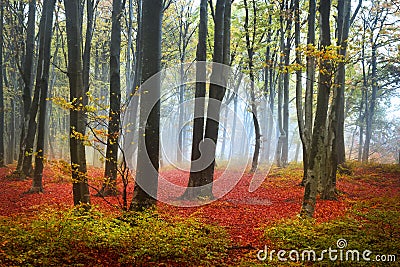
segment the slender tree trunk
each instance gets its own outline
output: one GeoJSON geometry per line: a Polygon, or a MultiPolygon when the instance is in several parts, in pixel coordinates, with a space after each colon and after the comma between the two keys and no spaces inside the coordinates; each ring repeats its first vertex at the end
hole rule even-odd
{"type": "Polygon", "coordinates": [[[40,22],[39,33],[39,52],[38,59],[36,76],[36,80],[33,99],[30,105],[29,119],[28,121],[26,134],[24,142],[25,147],[24,150],[24,154],[23,158],[21,179],[25,179],[26,176],[30,176],[32,173],[32,160],[34,152],[34,145],[37,129],[37,124],[36,119],[38,110],[41,91],[43,87],[42,83],[44,82],[44,72],[46,72],[45,67],[45,60],[47,47],[46,46],[46,34],[45,28],[47,21],[46,15],[42,15],[40,22]]]}
{"type": "Polygon", "coordinates": [[[206,65],[205,65],[207,49],[207,6],[208,8],[207,0],[201,0],[200,7],[200,18],[197,49],[196,54],[196,75],[195,104],[194,111],[193,134],[191,158],[191,167],[188,188],[182,196],[182,198],[191,199],[197,198],[200,193],[197,187],[201,186],[202,176],[202,170],[205,166],[202,166],[201,154],[199,148],[200,143],[203,139],[204,133],[204,117],[205,105],[206,83],[202,81],[206,81],[206,65]]]}
{"type": "MultiPolygon", "coordinates": [[[[288,165],[289,141],[289,92],[290,78],[290,74],[288,70],[284,71],[283,94],[283,129],[285,133],[283,139],[282,146],[281,163],[284,167],[288,165]]],[[[290,61],[291,39],[292,39],[291,35],[292,23],[293,7],[289,5],[288,0],[286,3],[286,9],[289,17],[286,22],[286,29],[285,33],[287,37],[286,38],[286,42],[284,50],[284,62],[286,68],[290,65],[290,61]]]]}
{"type": "Polygon", "coordinates": [[[121,89],[120,80],[120,61],[121,39],[121,27],[122,5],[121,0],[113,0],[112,25],[112,30],[110,48],[110,105],[107,138],[105,173],[105,180],[99,194],[106,195],[117,195],[116,181],[117,179],[118,157],[119,144],[120,122],[121,89]]]}
{"type": "Polygon", "coordinates": [[[83,84],[85,92],[84,93],[84,105],[88,105],[88,97],[87,93],[89,92],[89,80],[90,68],[91,56],[92,38],[93,34],[94,16],[94,0],[86,0],[87,4],[87,18],[85,38],[85,44],[83,54],[83,84]]]}
{"type": "Polygon", "coordinates": [[[46,123],[47,106],[46,108],[47,101],[48,85],[50,65],[52,32],[53,16],[54,9],[56,0],[44,0],[43,6],[42,19],[44,16],[44,21],[46,21],[42,24],[43,28],[39,30],[44,32],[44,42],[43,57],[43,72],[39,75],[41,75],[40,90],[40,102],[38,121],[38,135],[36,147],[35,166],[32,186],[29,192],[34,193],[43,192],[42,173],[43,175],[44,160],[45,138],[47,129],[45,125],[46,123]]]}
{"type": "MultiPolygon", "coordinates": [[[[343,138],[343,127],[341,119],[344,115],[344,100],[345,78],[345,63],[341,61],[338,65],[338,69],[335,78],[334,94],[329,116],[328,137],[327,170],[326,181],[323,181],[323,188],[321,196],[322,199],[336,199],[336,176],[339,159],[343,162],[343,155],[339,155],[339,147],[340,139],[343,138]]],[[[351,4],[350,0],[338,0],[338,40],[340,47],[338,53],[345,58],[347,49],[348,36],[350,25],[350,10],[351,4]]]]}
{"type": "MultiPolygon", "coordinates": [[[[245,20],[244,24],[246,43],[246,48],[248,56],[248,66],[250,79],[251,83],[250,87],[251,109],[254,127],[255,137],[255,146],[253,155],[252,164],[250,172],[255,172],[258,166],[258,162],[259,158],[261,143],[261,137],[260,128],[257,116],[257,107],[255,103],[256,99],[255,98],[255,92],[254,83],[255,83],[253,58],[254,52],[254,42],[255,34],[254,27],[252,32],[253,36],[252,41],[251,39],[249,25],[249,8],[246,0],[244,0],[245,16],[245,20]]],[[[255,25],[256,15],[257,17],[255,2],[253,1],[253,22],[255,25]]]]}
{"type": "MultiPolygon", "coordinates": [[[[326,130],[327,114],[329,102],[329,98],[331,87],[331,63],[329,59],[321,59],[320,66],[324,71],[319,73],[319,78],[317,102],[317,106],[315,120],[313,129],[312,140],[307,171],[307,179],[305,185],[305,189],[301,214],[303,216],[312,217],[314,213],[319,180],[320,181],[323,169],[326,166],[320,166],[325,162],[324,158],[326,138],[326,130]]],[[[321,32],[320,37],[321,49],[323,50],[331,45],[330,30],[330,24],[329,24],[331,4],[331,0],[321,0],[320,5],[320,28],[321,32]]]]}
{"type": "MultiPolygon", "coordinates": [[[[185,80],[184,67],[184,54],[182,54],[180,58],[180,76],[179,97],[179,111],[178,132],[178,136],[177,157],[177,162],[181,163],[182,161],[183,156],[184,152],[183,150],[184,144],[183,145],[184,133],[184,124],[183,126],[184,114],[185,112],[183,103],[184,103],[185,80]]],[[[180,35],[183,35],[182,31],[180,35]]]]}
{"type": "Polygon", "coordinates": [[[141,94],[140,107],[140,117],[139,140],[136,177],[133,199],[130,208],[132,210],[142,210],[155,204],[157,195],[158,185],[159,155],[159,136],[160,114],[160,77],[155,75],[150,82],[148,79],[161,71],[161,47],[163,0],[147,0],[143,2],[143,25],[143,44],[146,44],[143,49],[142,83],[149,81],[144,85],[142,84],[141,92],[148,91],[144,94],[141,94]]]}
{"type": "Polygon", "coordinates": [[[128,95],[132,89],[132,76],[131,65],[132,67],[131,51],[133,51],[132,44],[132,38],[133,26],[132,28],[133,20],[133,0],[128,0],[128,22],[127,29],[128,27],[127,38],[128,38],[126,52],[126,71],[125,75],[126,83],[126,91],[128,95]]]}
{"type": "Polygon", "coordinates": [[[370,144],[372,133],[372,123],[374,115],[377,95],[378,88],[377,79],[377,48],[375,44],[372,44],[371,65],[372,70],[371,73],[372,91],[371,95],[370,104],[368,108],[368,113],[366,117],[366,127],[365,142],[363,151],[362,160],[363,163],[367,163],[369,159],[370,149],[370,144]]]}
{"type": "MultiPolygon", "coordinates": [[[[314,92],[315,72],[315,66],[316,62],[314,57],[311,55],[306,56],[306,87],[304,109],[304,136],[302,140],[303,148],[303,178],[301,183],[304,187],[306,181],[310,150],[312,134],[313,110],[313,96],[314,92]]],[[[314,49],[315,43],[315,32],[316,10],[316,0],[309,0],[308,30],[307,40],[307,44],[311,50],[314,49]]]]}
{"type": "Polygon", "coordinates": [[[83,76],[82,49],[81,51],[82,43],[81,15],[79,4],[80,0],[64,0],[66,20],[66,25],[68,52],[68,74],[70,90],[70,100],[73,106],[70,112],[70,152],[72,172],[73,188],[73,195],[74,205],[90,205],[90,198],[87,180],[87,172],[84,139],[85,134],[86,120],[85,111],[83,105],[84,94],[85,90],[83,82],[83,76]]]}
{"type": "MultiPolygon", "coordinates": [[[[210,146],[208,146],[205,152],[207,158],[213,160],[204,171],[202,184],[204,187],[201,191],[200,196],[211,199],[213,196],[212,190],[215,164],[215,158],[216,146],[218,138],[219,123],[221,102],[225,94],[227,77],[223,67],[220,65],[213,65],[210,81],[209,98],[209,102],[207,110],[207,115],[204,140],[208,139],[212,142],[210,146]]],[[[226,0],[217,0],[215,12],[214,41],[214,48],[213,63],[223,63],[224,53],[224,47],[230,44],[224,44],[224,17],[226,0]]]]}
{"type": "MultiPolygon", "coordinates": [[[[363,136],[364,138],[364,123],[365,119],[368,114],[367,95],[367,78],[365,62],[365,44],[363,41],[362,48],[362,60],[361,60],[363,76],[363,80],[362,95],[359,109],[359,113],[358,122],[360,130],[359,131],[359,136],[358,155],[358,162],[362,162],[363,147],[364,141],[363,136]],[[364,108],[364,104],[365,106],[367,108],[364,108]]],[[[365,28],[364,31],[365,33],[365,28]]]]}
{"type": "MultiPolygon", "coordinates": [[[[277,148],[275,157],[276,161],[278,167],[283,167],[282,158],[282,152],[284,139],[286,134],[284,130],[283,121],[283,102],[284,80],[284,68],[283,70],[284,61],[285,45],[284,41],[285,33],[283,23],[283,18],[281,15],[280,20],[280,28],[279,32],[280,38],[280,57],[279,55],[280,60],[279,64],[280,68],[279,70],[278,85],[278,102],[277,106],[278,118],[278,125],[279,135],[277,148]]],[[[281,13],[285,12],[284,11],[284,1],[281,2],[281,13]]]]}
{"type": "MultiPolygon", "coordinates": [[[[274,66],[270,68],[269,81],[269,106],[271,114],[270,114],[268,122],[267,141],[268,139],[266,146],[266,152],[268,155],[268,159],[270,162],[270,158],[273,161],[270,156],[271,152],[271,142],[272,138],[273,130],[273,121],[274,123],[273,116],[274,112],[275,92],[275,86],[274,79],[275,73],[274,69],[276,66],[276,60],[274,60],[274,66]]],[[[273,155],[275,154],[276,150],[271,153],[275,153],[273,155]]],[[[274,59],[276,57],[276,53],[273,54],[275,54],[274,59]]]]}
{"type": "Polygon", "coordinates": [[[5,162],[4,139],[4,121],[5,123],[4,116],[4,97],[3,76],[3,20],[4,16],[3,11],[4,10],[3,5],[3,0],[0,4],[0,167],[3,167],[5,162]]]}
{"type": "Polygon", "coordinates": [[[142,78],[142,64],[143,60],[142,56],[143,52],[143,40],[142,36],[143,32],[142,21],[143,17],[142,10],[143,0],[137,0],[137,26],[136,44],[135,61],[135,72],[133,85],[131,93],[131,96],[134,96],[137,90],[140,85],[140,82],[142,78]]]}
{"type": "Polygon", "coordinates": [[[33,0],[29,2],[28,20],[26,34],[27,34],[26,39],[24,67],[23,79],[24,83],[23,100],[23,118],[21,121],[22,125],[21,126],[20,147],[19,156],[17,167],[17,172],[22,172],[23,160],[26,153],[26,140],[28,129],[27,130],[29,119],[31,100],[32,82],[33,74],[33,61],[34,57],[35,37],[35,28],[36,6],[36,0],[33,0]]]}
{"type": "MultiPolygon", "coordinates": [[[[298,126],[300,138],[303,145],[303,160],[305,160],[304,155],[308,148],[308,141],[305,135],[305,125],[304,112],[302,100],[303,100],[302,91],[303,93],[302,86],[302,71],[299,67],[296,71],[296,106],[298,126]]],[[[301,34],[300,29],[300,17],[299,0],[294,0],[295,24],[295,35],[296,59],[296,63],[298,66],[302,66],[301,52],[299,51],[301,34]]],[[[297,143],[296,150],[295,161],[297,162],[299,150],[299,143],[297,143]]],[[[303,175],[304,178],[304,172],[303,175]]]]}

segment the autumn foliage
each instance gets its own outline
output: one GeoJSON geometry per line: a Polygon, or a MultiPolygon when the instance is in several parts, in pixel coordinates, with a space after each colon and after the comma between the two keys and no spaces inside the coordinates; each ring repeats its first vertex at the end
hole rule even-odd
{"type": "MultiPolygon", "coordinates": [[[[397,253],[399,247],[400,169],[393,165],[350,166],[351,174],[339,175],[338,186],[339,201],[317,201],[315,220],[300,220],[297,216],[301,207],[303,188],[299,185],[302,173],[301,167],[293,165],[286,169],[274,168],[259,189],[252,193],[247,192],[251,177],[247,172],[232,191],[221,199],[204,206],[185,208],[159,203],[154,211],[132,214],[122,212],[120,208],[121,196],[102,198],[93,196],[92,201],[95,207],[89,214],[72,208],[72,188],[67,168],[60,161],[47,164],[44,174],[44,194],[27,194],[32,181],[20,181],[11,175],[12,168],[0,168],[0,186],[2,193],[0,197],[0,262],[2,266],[30,264],[36,266],[82,264],[86,266],[101,265],[113,266],[122,263],[152,265],[164,263],[177,266],[195,265],[218,265],[224,262],[232,266],[259,263],[255,254],[266,245],[278,249],[328,246],[338,238],[345,236],[354,248],[371,248],[383,253],[397,253]]],[[[92,196],[101,185],[101,169],[91,168],[89,172],[92,196]]],[[[177,184],[186,183],[188,174],[174,170],[166,170],[162,173],[177,184]]],[[[279,266],[279,262],[271,263],[279,266]]]]}

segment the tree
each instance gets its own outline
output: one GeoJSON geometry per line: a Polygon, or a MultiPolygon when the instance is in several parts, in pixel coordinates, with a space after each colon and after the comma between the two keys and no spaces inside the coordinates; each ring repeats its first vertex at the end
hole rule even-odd
{"type": "Polygon", "coordinates": [[[214,47],[213,62],[218,64],[213,65],[210,81],[209,96],[210,101],[207,110],[207,116],[205,129],[204,140],[209,140],[213,143],[208,146],[205,152],[207,159],[212,159],[212,162],[203,170],[202,181],[201,185],[204,186],[200,193],[200,196],[211,199],[213,196],[212,189],[215,165],[215,157],[216,145],[218,137],[218,133],[220,113],[221,102],[225,94],[226,79],[225,72],[221,64],[223,62],[224,48],[231,44],[224,44],[224,17],[226,1],[224,0],[217,0],[215,11],[214,28],[214,47]]]}
{"type": "Polygon", "coordinates": [[[41,78],[36,80],[40,82],[39,88],[40,87],[39,113],[38,120],[38,129],[35,162],[35,166],[32,186],[29,192],[34,193],[43,192],[42,178],[44,163],[44,155],[46,130],[46,119],[47,109],[46,105],[47,101],[48,93],[49,76],[51,52],[51,46],[53,23],[53,15],[55,4],[55,0],[45,0],[43,4],[43,9],[39,32],[41,37],[41,42],[40,46],[41,50],[39,51],[39,58],[43,58],[42,72],[37,74],[41,78]],[[44,56],[40,56],[42,52],[44,56]]]}
{"type": "Polygon", "coordinates": [[[110,104],[108,129],[107,138],[106,163],[105,168],[105,181],[99,193],[102,195],[115,195],[116,193],[117,168],[118,160],[118,150],[120,127],[120,109],[121,101],[120,68],[121,33],[121,27],[122,5],[121,0],[113,0],[112,25],[112,29],[110,49],[110,104]]]}
{"type": "Polygon", "coordinates": [[[31,0],[33,1],[29,1],[28,20],[27,24],[26,37],[26,41],[24,63],[24,69],[22,75],[24,83],[23,97],[23,110],[24,110],[21,130],[20,143],[20,149],[17,168],[16,167],[17,172],[22,172],[23,161],[25,157],[26,153],[26,141],[28,129],[27,130],[29,119],[30,110],[31,102],[32,80],[33,72],[33,68],[35,41],[35,28],[36,0],[31,0]]]}
{"type": "MultiPolygon", "coordinates": [[[[323,199],[336,199],[336,175],[338,164],[342,164],[345,160],[344,141],[344,102],[345,80],[346,75],[345,72],[345,62],[347,50],[350,25],[351,25],[351,2],[348,0],[339,0],[338,3],[337,29],[338,43],[338,64],[333,87],[334,93],[329,116],[329,124],[327,130],[327,144],[328,142],[326,165],[326,179],[323,183],[323,187],[321,197],[323,199]]],[[[353,19],[356,14],[354,12],[353,19]]]]}
{"type": "Polygon", "coordinates": [[[254,0],[252,2],[252,6],[253,26],[250,32],[249,18],[250,19],[249,13],[250,9],[246,0],[244,0],[245,17],[244,26],[246,44],[248,69],[251,83],[250,86],[250,93],[251,109],[254,127],[255,137],[255,146],[253,155],[252,164],[250,172],[255,172],[258,166],[258,163],[261,145],[261,135],[257,112],[257,108],[255,94],[255,81],[254,66],[254,58],[256,41],[257,27],[257,9],[256,4],[254,0]]]}
{"type": "MultiPolygon", "coordinates": [[[[303,178],[301,183],[304,187],[306,181],[310,148],[311,144],[312,132],[313,106],[313,100],[316,62],[314,57],[311,52],[315,45],[315,30],[316,8],[316,0],[309,0],[308,20],[307,49],[311,53],[307,53],[306,62],[306,87],[304,105],[304,110],[302,103],[302,96],[301,83],[299,83],[299,78],[297,73],[296,92],[296,104],[300,137],[302,142],[303,154],[303,178]]],[[[299,45],[300,29],[297,21],[295,32],[296,30],[296,45],[299,45]]],[[[300,56],[298,51],[296,57],[296,62],[300,63],[300,56]]],[[[296,12],[298,12],[298,1],[296,1],[296,12]]],[[[300,19],[297,16],[296,20],[300,19]]]]}
{"type": "MultiPolygon", "coordinates": [[[[307,178],[305,182],[305,189],[301,214],[303,216],[312,217],[314,213],[317,193],[318,191],[318,184],[324,171],[324,163],[326,150],[325,146],[326,138],[326,132],[327,114],[329,103],[329,99],[331,87],[331,73],[332,69],[331,60],[328,58],[320,58],[320,67],[318,89],[316,114],[313,128],[312,139],[308,161],[307,172],[307,178]]],[[[320,13],[320,43],[322,51],[325,52],[331,44],[330,28],[329,17],[330,19],[331,1],[329,0],[321,0],[319,9],[320,13]]]]}
{"type": "Polygon", "coordinates": [[[150,77],[158,73],[161,69],[161,48],[163,0],[148,0],[142,2],[142,36],[144,45],[143,50],[142,80],[140,106],[140,121],[137,166],[133,199],[131,203],[130,210],[143,210],[155,204],[157,195],[159,162],[160,102],[160,76],[153,77],[151,81],[148,81],[150,77]],[[145,84],[146,80],[149,83],[145,84]]]}
{"type": "Polygon", "coordinates": [[[4,150],[4,96],[3,75],[3,16],[3,0],[0,4],[0,114],[0,167],[4,166],[4,155],[5,157],[4,150]]]}
{"type": "Polygon", "coordinates": [[[200,7],[200,20],[198,34],[198,41],[196,53],[196,78],[195,99],[192,146],[190,175],[187,189],[181,198],[193,199],[201,195],[197,188],[201,186],[202,178],[202,161],[200,160],[201,154],[199,147],[200,143],[203,139],[204,127],[204,118],[205,104],[204,100],[206,93],[206,83],[201,81],[206,81],[206,67],[205,63],[207,55],[207,42],[206,44],[207,36],[207,0],[201,0],[200,7]]]}
{"type": "Polygon", "coordinates": [[[80,1],[76,0],[64,0],[65,9],[68,55],[68,73],[70,92],[70,99],[72,106],[70,110],[70,151],[72,172],[73,194],[74,205],[78,205],[82,204],[86,205],[90,205],[90,199],[89,190],[86,177],[87,173],[85,149],[84,141],[85,135],[86,119],[85,117],[84,96],[85,89],[83,84],[82,46],[82,34],[81,23],[82,19],[80,7],[80,1]]]}
{"type": "Polygon", "coordinates": [[[290,64],[290,56],[292,35],[291,30],[292,30],[293,16],[293,0],[289,6],[289,1],[285,1],[285,16],[287,17],[286,22],[286,26],[284,34],[286,35],[286,40],[284,46],[284,64],[286,68],[283,75],[283,127],[284,135],[282,145],[281,159],[280,161],[282,166],[287,166],[288,162],[289,136],[289,97],[290,75],[289,70],[287,69],[290,64]]]}

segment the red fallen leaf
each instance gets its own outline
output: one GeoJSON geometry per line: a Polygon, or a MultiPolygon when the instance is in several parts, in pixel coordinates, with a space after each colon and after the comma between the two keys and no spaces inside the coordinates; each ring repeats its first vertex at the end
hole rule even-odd
{"type": "MultiPolygon", "coordinates": [[[[294,218],[299,212],[301,207],[304,189],[298,185],[301,174],[301,169],[285,174],[279,174],[273,173],[267,177],[260,188],[250,194],[248,190],[251,178],[250,174],[244,174],[232,191],[218,200],[205,206],[186,208],[171,206],[161,202],[157,205],[160,213],[167,218],[170,214],[177,215],[184,218],[192,216],[196,216],[205,222],[222,225],[227,230],[233,243],[238,246],[244,246],[261,247],[265,245],[262,239],[263,227],[277,220],[284,218],[294,218]]],[[[0,216],[10,216],[38,211],[45,206],[50,206],[57,209],[64,209],[73,205],[72,198],[72,186],[69,182],[69,176],[48,164],[44,171],[44,194],[24,194],[31,186],[31,180],[23,181],[12,180],[5,177],[13,171],[9,168],[0,168],[0,216]]],[[[374,180],[340,178],[337,183],[338,190],[344,194],[336,201],[329,201],[317,200],[315,217],[318,222],[327,221],[344,215],[351,206],[352,202],[380,196],[389,198],[394,195],[399,195],[400,190],[400,175],[395,173],[379,174],[385,177],[378,182],[374,180]]],[[[118,212],[118,208],[122,202],[121,195],[117,197],[107,197],[108,204],[101,198],[91,197],[92,204],[99,205],[103,212],[112,213],[118,212]]],[[[171,182],[183,186],[187,185],[188,173],[175,170],[168,170],[161,173],[171,182]]],[[[99,168],[89,168],[88,175],[93,186],[100,187],[102,182],[103,170],[99,168]]],[[[370,175],[371,170],[357,169],[353,175],[364,177],[370,175]]],[[[133,185],[132,180],[128,186],[128,201],[132,199],[133,185]]],[[[222,172],[217,170],[216,177],[220,177],[222,172]]],[[[96,191],[92,189],[90,194],[94,195],[96,191]]],[[[122,185],[119,181],[118,186],[122,190],[122,185]]],[[[163,192],[161,187],[160,194],[169,192],[163,192]]]]}

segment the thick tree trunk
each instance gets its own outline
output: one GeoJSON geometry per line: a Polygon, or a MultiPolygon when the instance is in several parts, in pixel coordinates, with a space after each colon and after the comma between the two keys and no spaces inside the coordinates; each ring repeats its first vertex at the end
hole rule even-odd
{"type": "MultiPolygon", "coordinates": [[[[326,137],[326,125],[330,91],[331,89],[331,61],[326,59],[325,60],[321,59],[320,67],[325,71],[319,73],[318,93],[317,100],[317,106],[313,130],[307,173],[307,179],[305,185],[305,189],[301,214],[303,216],[312,217],[314,213],[318,186],[324,168],[325,158],[324,160],[326,137]]],[[[323,50],[331,45],[330,30],[330,26],[329,22],[330,16],[331,0],[321,0],[320,7],[320,26],[321,32],[320,37],[321,49],[323,50]]]]}
{"type": "Polygon", "coordinates": [[[36,147],[35,164],[32,187],[29,191],[31,193],[43,192],[42,173],[43,175],[44,159],[45,139],[47,128],[46,130],[47,99],[48,89],[51,52],[51,48],[53,15],[56,0],[45,0],[43,4],[42,20],[44,17],[44,22],[40,31],[44,33],[44,41],[43,52],[41,49],[40,53],[43,53],[43,70],[40,76],[40,98],[39,105],[38,128],[38,134],[36,147]]]}
{"type": "Polygon", "coordinates": [[[103,195],[116,195],[117,193],[116,183],[117,179],[118,158],[119,144],[120,122],[121,89],[120,78],[120,61],[121,39],[121,27],[122,5],[121,0],[113,0],[112,24],[112,28],[110,50],[110,105],[107,138],[106,158],[105,165],[105,180],[99,194],[103,195]]]}
{"type": "MultiPolygon", "coordinates": [[[[144,86],[142,85],[141,90],[148,92],[141,94],[140,107],[140,118],[139,141],[136,176],[133,199],[130,208],[132,210],[141,210],[150,207],[156,203],[158,186],[159,154],[159,136],[160,114],[160,77],[156,76],[144,86]]],[[[142,83],[146,82],[149,78],[161,71],[161,47],[162,25],[163,0],[147,0],[143,2],[142,24],[143,32],[143,44],[146,44],[143,49],[142,83]]]]}
{"type": "Polygon", "coordinates": [[[70,100],[73,106],[70,112],[70,152],[72,172],[73,188],[73,195],[74,205],[90,205],[90,198],[87,180],[87,172],[84,139],[85,135],[86,119],[83,103],[85,89],[83,83],[82,47],[81,23],[82,19],[79,4],[80,0],[64,0],[65,7],[67,36],[68,52],[68,74],[70,90],[70,100]]]}

